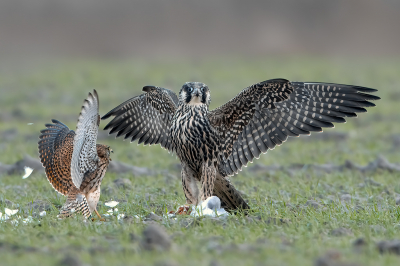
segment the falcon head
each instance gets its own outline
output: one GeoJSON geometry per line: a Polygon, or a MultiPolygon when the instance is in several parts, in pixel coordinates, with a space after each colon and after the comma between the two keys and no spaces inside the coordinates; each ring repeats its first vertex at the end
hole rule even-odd
{"type": "Polygon", "coordinates": [[[110,161],[112,161],[111,157],[111,153],[113,153],[113,150],[109,147],[111,146],[101,144],[97,144],[96,146],[97,148],[97,152],[99,157],[101,158],[105,158],[109,160],[110,161]]]}
{"type": "Polygon", "coordinates": [[[203,83],[199,82],[186,82],[182,87],[179,94],[179,100],[185,104],[190,105],[199,105],[204,104],[208,106],[209,105],[211,100],[210,96],[210,92],[208,88],[208,86],[203,83]]]}

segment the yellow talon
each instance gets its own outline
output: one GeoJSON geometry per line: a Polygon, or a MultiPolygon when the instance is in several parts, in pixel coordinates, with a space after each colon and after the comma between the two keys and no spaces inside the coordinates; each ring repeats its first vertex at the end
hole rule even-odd
{"type": "Polygon", "coordinates": [[[95,208],[95,212],[96,214],[99,218],[99,220],[105,222],[106,221],[105,218],[101,217],[101,216],[95,208]]]}

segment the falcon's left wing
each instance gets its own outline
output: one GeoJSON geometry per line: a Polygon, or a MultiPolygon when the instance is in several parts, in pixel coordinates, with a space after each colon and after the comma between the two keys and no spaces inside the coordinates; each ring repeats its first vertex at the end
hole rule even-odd
{"type": "Polygon", "coordinates": [[[75,186],[79,189],[82,183],[84,176],[87,172],[92,172],[97,169],[99,158],[97,152],[96,144],[100,120],[99,111],[99,101],[97,93],[95,89],[94,92],[89,94],[82,107],[78,120],[77,127],[74,138],[74,146],[71,161],[71,177],[75,186]]]}
{"type": "Polygon", "coordinates": [[[334,127],[333,122],[345,122],[344,117],[354,117],[359,112],[366,112],[365,107],[376,106],[368,100],[379,100],[379,97],[368,94],[377,90],[358,86],[325,83],[305,82],[293,82],[283,79],[273,79],[252,85],[241,92],[233,99],[226,104],[214,110],[209,112],[208,116],[211,123],[218,132],[221,139],[221,145],[220,150],[224,159],[222,167],[228,175],[235,174],[255,158],[258,158],[260,154],[281,144],[290,136],[298,136],[302,134],[309,134],[312,130],[321,132],[323,127],[334,127]]]}

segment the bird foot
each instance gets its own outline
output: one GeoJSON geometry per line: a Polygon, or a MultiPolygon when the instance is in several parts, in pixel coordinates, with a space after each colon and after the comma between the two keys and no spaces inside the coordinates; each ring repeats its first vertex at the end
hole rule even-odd
{"type": "Polygon", "coordinates": [[[180,206],[177,211],[173,212],[175,211],[170,211],[169,214],[184,215],[190,215],[190,214],[192,210],[191,206],[185,205],[184,206],[180,206]]]}

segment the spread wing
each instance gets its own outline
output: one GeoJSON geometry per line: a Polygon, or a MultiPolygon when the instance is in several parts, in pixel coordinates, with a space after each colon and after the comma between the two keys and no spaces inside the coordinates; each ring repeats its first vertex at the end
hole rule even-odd
{"type": "Polygon", "coordinates": [[[73,185],[71,178],[70,171],[71,160],[73,149],[73,144],[75,133],[74,131],[69,129],[65,124],[53,119],[52,122],[55,124],[46,124],[46,129],[42,130],[40,136],[39,135],[40,140],[38,143],[39,153],[41,161],[46,173],[48,180],[55,190],[66,196],[69,190],[73,185]]]}
{"type": "Polygon", "coordinates": [[[78,120],[76,132],[74,139],[74,144],[71,162],[71,177],[74,184],[77,188],[80,188],[84,175],[88,172],[92,172],[97,169],[99,158],[98,158],[96,145],[99,123],[100,123],[99,108],[99,101],[97,93],[95,89],[94,92],[89,94],[82,107],[78,120]]]}
{"type": "Polygon", "coordinates": [[[176,94],[170,90],[153,86],[147,86],[143,88],[146,93],[140,95],[132,98],[121,104],[102,117],[102,119],[106,119],[112,116],[114,117],[106,126],[104,130],[110,130],[109,134],[117,133],[116,137],[122,136],[126,139],[131,138],[131,142],[138,140],[138,143],[151,144],[159,144],[163,147],[171,151],[170,127],[172,119],[178,104],[178,98],[176,94]]]}
{"type": "Polygon", "coordinates": [[[221,151],[225,160],[221,163],[227,174],[231,175],[236,173],[253,160],[254,157],[258,158],[260,154],[281,144],[290,136],[308,135],[313,131],[321,132],[323,127],[334,127],[333,122],[341,123],[345,122],[345,117],[355,117],[358,112],[366,112],[365,107],[376,106],[369,100],[379,100],[379,97],[368,94],[377,90],[358,86],[325,83],[307,82],[292,82],[282,79],[274,79],[255,84],[245,89],[234,98],[226,104],[210,112],[209,117],[211,123],[218,132],[221,138],[221,151]]]}

